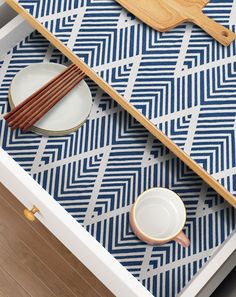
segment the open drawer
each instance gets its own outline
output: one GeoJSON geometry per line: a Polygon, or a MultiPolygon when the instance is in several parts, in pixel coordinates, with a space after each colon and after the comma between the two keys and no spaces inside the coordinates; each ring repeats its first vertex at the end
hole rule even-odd
{"type": "MultiPolygon", "coordinates": [[[[163,145],[152,136],[126,112],[122,109],[94,83],[88,80],[89,85],[94,99],[93,106],[89,119],[79,131],[64,137],[43,137],[30,133],[23,133],[18,130],[11,132],[4,120],[0,120],[0,143],[3,149],[0,150],[0,180],[29,210],[35,205],[40,211],[36,216],[47,228],[71,250],[116,296],[175,296],[179,294],[185,296],[196,296],[224,263],[233,254],[235,247],[235,209],[222,199],[163,145]],[[184,230],[191,240],[191,246],[186,250],[173,242],[160,246],[151,247],[139,241],[132,232],[129,226],[129,211],[133,202],[142,191],[153,186],[161,186],[170,188],[178,193],[184,201],[187,211],[187,222],[184,230]]],[[[67,59],[56,50],[52,49],[51,45],[37,33],[33,33],[30,37],[18,44],[0,64],[3,79],[1,83],[0,104],[1,115],[5,114],[9,109],[7,98],[11,80],[17,71],[30,64],[49,60],[53,62],[67,63],[67,59]],[[22,50],[26,54],[22,58],[22,50]]]]}
{"type": "MultiPolygon", "coordinates": [[[[41,210],[36,216],[60,241],[92,271],[116,296],[153,296],[125,269],[79,224],[36,182],[30,176],[4,151],[0,148],[0,181],[14,193],[23,204],[29,209],[36,205],[41,210]]],[[[213,257],[209,260],[179,295],[180,296],[197,296],[202,290],[206,290],[209,294],[199,295],[204,297],[209,296],[235,265],[235,257],[236,235],[234,231],[223,245],[217,249],[213,257]],[[218,271],[231,259],[231,261],[221,274],[217,275],[218,271]],[[213,284],[209,282],[217,276],[213,284]]]]}

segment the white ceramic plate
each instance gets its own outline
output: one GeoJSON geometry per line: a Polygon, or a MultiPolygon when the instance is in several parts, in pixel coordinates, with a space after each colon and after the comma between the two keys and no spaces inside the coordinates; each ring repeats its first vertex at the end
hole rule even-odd
{"type": "MultiPolygon", "coordinates": [[[[89,115],[92,104],[92,97],[88,86],[84,80],[83,80],[67,95],[58,103],[41,119],[36,123],[32,129],[34,132],[45,135],[64,135],[77,130],[85,121],[89,115]]],[[[17,73],[12,82],[9,94],[9,100],[12,108],[19,104],[39,88],[65,69],[67,67],[62,65],[53,63],[38,63],[27,67],[17,73]]]]}

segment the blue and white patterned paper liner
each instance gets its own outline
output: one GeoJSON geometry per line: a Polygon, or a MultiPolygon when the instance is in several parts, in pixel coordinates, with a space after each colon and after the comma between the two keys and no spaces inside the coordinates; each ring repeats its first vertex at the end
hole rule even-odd
{"type": "Polygon", "coordinates": [[[152,136],[126,112],[122,109],[97,86],[93,82],[88,81],[93,97],[93,107],[89,118],[85,124],[78,132],[70,134],[64,137],[51,137],[47,138],[30,133],[23,133],[19,130],[11,131],[2,117],[9,109],[8,100],[8,90],[12,79],[17,72],[28,65],[49,60],[58,63],[67,63],[66,59],[38,34],[34,33],[22,42],[8,54],[4,61],[0,61],[0,109],[1,113],[0,130],[0,145],[79,222],[124,266],[155,296],[161,297],[176,296],[188,283],[213,254],[216,250],[235,229],[235,210],[211,189],[192,171],[188,168],[164,146],[152,136]],[[191,245],[187,250],[174,242],[159,246],[151,247],[139,241],[132,232],[129,225],[129,211],[132,204],[141,192],[153,186],[160,186],[169,188],[177,192],[182,198],[187,210],[187,222],[184,230],[191,240],[191,245]]]}
{"type": "MultiPolygon", "coordinates": [[[[51,32],[91,67],[108,83],[162,131],[231,193],[236,196],[236,41],[227,48],[221,45],[196,26],[189,24],[184,24],[166,33],[157,32],[136,19],[119,5],[115,0],[78,0],[74,1],[60,0],[56,1],[44,0],[18,0],[18,2],[36,18],[51,32]]],[[[204,9],[206,14],[236,32],[236,0],[211,0],[204,9]]]]}

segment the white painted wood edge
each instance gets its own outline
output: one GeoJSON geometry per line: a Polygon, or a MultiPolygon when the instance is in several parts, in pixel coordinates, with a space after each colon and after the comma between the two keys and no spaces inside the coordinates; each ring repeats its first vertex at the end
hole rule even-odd
{"type": "Polygon", "coordinates": [[[1,0],[0,1],[0,28],[2,27],[8,22],[16,16],[17,16],[17,12],[12,9],[7,3],[1,0]]]}
{"type": "MultiPolygon", "coordinates": [[[[3,37],[7,35],[11,32],[18,29],[21,36],[23,34],[24,38],[26,33],[27,35],[26,28],[30,33],[34,31],[35,29],[26,22],[20,15],[16,15],[15,17],[8,22],[1,28],[0,29],[0,37],[3,37]],[[26,30],[23,30],[24,29],[26,30]]],[[[19,39],[19,36],[18,37],[19,39]]]]}
{"type": "Polygon", "coordinates": [[[0,50],[0,59],[1,59],[6,55],[8,51],[22,40],[27,36],[34,31],[34,28],[29,25],[20,15],[17,15],[0,29],[0,41],[1,45],[0,50]]]}
{"type": "Polygon", "coordinates": [[[37,217],[63,244],[89,269],[117,296],[124,297],[149,297],[154,296],[130,273],[96,240],[57,202],[25,171],[0,147],[0,180],[20,201],[24,203],[26,207],[32,208],[30,197],[43,213],[50,213],[51,221],[49,225],[42,215],[37,215],[37,217]],[[29,202],[25,203],[27,196],[29,202]]]}
{"type": "Polygon", "coordinates": [[[216,251],[213,255],[203,267],[199,271],[186,288],[180,292],[179,296],[183,297],[196,296],[201,290],[220,268],[235,251],[236,249],[236,231],[234,231],[229,237],[216,251]]]}
{"type": "Polygon", "coordinates": [[[230,273],[234,268],[236,264],[236,250],[225,262],[220,268],[208,282],[201,290],[197,295],[197,297],[202,297],[211,296],[213,293],[224,280],[230,273]]]}
{"type": "Polygon", "coordinates": [[[24,21],[20,15],[18,15],[16,16],[5,24],[1,29],[0,27],[0,38],[4,38],[5,37],[11,32],[14,30],[24,21]]]}

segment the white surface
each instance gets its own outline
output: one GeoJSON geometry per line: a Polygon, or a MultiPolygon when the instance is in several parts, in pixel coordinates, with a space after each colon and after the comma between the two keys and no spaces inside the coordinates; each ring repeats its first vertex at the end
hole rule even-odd
{"type": "Polygon", "coordinates": [[[0,28],[1,28],[12,19],[18,14],[9,6],[3,1],[0,0],[0,28]]]}
{"type": "MultiPolygon", "coordinates": [[[[59,132],[73,129],[83,124],[90,112],[92,105],[92,97],[89,88],[84,80],[83,80],[74,88],[59,102],[41,119],[33,126],[51,132],[59,132]]],[[[12,82],[10,91],[11,93],[12,100],[15,106],[23,101],[46,83],[64,70],[66,66],[54,63],[37,63],[37,64],[28,66],[16,74],[12,82]]]]}
{"type": "MultiPolygon", "coordinates": [[[[210,279],[212,279],[216,273],[224,264],[227,260],[234,252],[236,248],[236,232],[234,232],[218,249],[208,262],[203,267],[196,275],[192,280],[188,286],[178,295],[182,297],[196,296],[200,292],[202,288],[206,286],[210,279]]],[[[215,288],[211,287],[211,289],[213,292],[215,288]]],[[[225,273],[227,274],[226,270],[225,273]]]]}
{"type": "MultiPolygon", "coordinates": [[[[214,275],[204,288],[201,290],[199,294],[197,294],[197,297],[204,297],[208,296],[215,297],[223,297],[221,296],[228,297],[235,297],[236,295],[236,284],[233,280],[232,276],[227,276],[234,268],[236,264],[236,250],[226,261],[214,275]],[[214,296],[211,296],[213,292],[214,292],[214,296]]],[[[236,269],[234,275],[236,276],[236,269]]]]}
{"type": "Polygon", "coordinates": [[[0,59],[1,59],[6,55],[8,51],[32,32],[35,30],[19,15],[18,15],[12,19],[8,22],[1,28],[0,29],[0,59]]]}
{"type": "Polygon", "coordinates": [[[145,289],[139,281],[134,277],[103,247],[69,214],[32,178],[4,151],[0,147],[0,182],[4,184],[26,207],[31,209],[34,204],[40,211],[36,216],[78,259],[86,266],[118,297],[150,297],[153,295],[145,289]]]}
{"type": "Polygon", "coordinates": [[[182,201],[178,195],[172,191],[168,189],[160,188],[153,188],[142,193],[137,200],[135,210],[135,216],[136,222],[140,230],[144,233],[150,237],[157,239],[163,240],[171,238],[176,236],[182,229],[185,223],[186,217],[186,212],[185,207],[182,201]]]}

